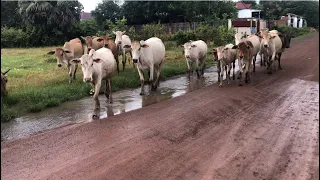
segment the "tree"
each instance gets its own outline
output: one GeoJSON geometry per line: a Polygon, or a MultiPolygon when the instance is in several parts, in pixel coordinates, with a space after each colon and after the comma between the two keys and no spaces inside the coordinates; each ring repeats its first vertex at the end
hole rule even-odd
{"type": "Polygon", "coordinates": [[[237,2],[242,2],[246,4],[251,4],[251,7],[255,7],[257,5],[256,0],[250,0],[244,1],[241,0],[237,2]]]}
{"type": "Polygon", "coordinates": [[[107,0],[103,0],[102,3],[99,3],[95,10],[94,10],[91,12],[93,16],[96,20],[99,25],[102,25],[106,20],[110,20],[113,22],[114,22],[121,17],[121,13],[120,8],[117,4],[112,1],[107,0]]]}
{"type": "Polygon", "coordinates": [[[22,21],[21,17],[18,12],[18,2],[16,1],[1,1],[1,27],[7,26],[8,27],[17,27],[21,26],[22,21]]]}
{"type": "Polygon", "coordinates": [[[51,28],[56,27],[60,29],[64,29],[69,30],[72,28],[72,24],[80,20],[80,13],[83,8],[82,4],[77,1],[35,1],[19,1],[18,4],[19,8],[19,12],[23,20],[27,25],[40,26],[50,27],[51,28]]]}

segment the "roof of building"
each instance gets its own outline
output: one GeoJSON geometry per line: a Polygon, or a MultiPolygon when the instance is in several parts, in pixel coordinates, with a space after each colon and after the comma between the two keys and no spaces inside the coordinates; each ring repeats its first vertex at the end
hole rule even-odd
{"type": "Polygon", "coordinates": [[[236,2],[236,7],[238,10],[243,9],[250,9],[251,8],[251,4],[246,4],[243,2],[236,2]]]}
{"type": "Polygon", "coordinates": [[[90,12],[86,12],[82,11],[80,15],[80,20],[87,20],[92,19],[92,16],[90,12]]]}

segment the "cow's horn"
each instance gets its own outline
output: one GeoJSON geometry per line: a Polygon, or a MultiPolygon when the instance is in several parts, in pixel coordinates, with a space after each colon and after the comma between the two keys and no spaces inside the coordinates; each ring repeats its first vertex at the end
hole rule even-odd
{"type": "Polygon", "coordinates": [[[10,69],[8,69],[5,73],[4,71],[4,75],[10,71],[10,69]]]}

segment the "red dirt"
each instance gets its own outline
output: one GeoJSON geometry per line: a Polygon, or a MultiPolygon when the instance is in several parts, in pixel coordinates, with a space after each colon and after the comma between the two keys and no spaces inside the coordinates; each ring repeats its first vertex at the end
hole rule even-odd
{"type": "Polygon", "coordinates": [[[292,41],[292,46],[283,53],[282,60],[283,71],[278,71],[271,75],[264,74],[264,68],[258,66],[255,73],[251,79],[251,84],[245,84],[241,87],[237,86],[237,81],[220,89],[217,84],[191,92],[185,95],[103,120],[98,120],[91,123],[67,126],[17,140],[1,142],[1,180],[26,179],[125,179],[149,180],[154,179],[185,179],[189,180],[208,179],[220,180],[233,179],[262,179],[289,180],[319,179],[319,37],[318,33],[292,41]]]}

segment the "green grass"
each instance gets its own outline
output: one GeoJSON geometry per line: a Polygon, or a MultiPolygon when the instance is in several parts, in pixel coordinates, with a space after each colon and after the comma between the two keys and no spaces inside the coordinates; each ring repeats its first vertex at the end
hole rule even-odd
{"type": "MultiPolygon", "coordinates": [[[[49,51],[55,49],[55,47],[44,47],[42,48],[19,48],[1,49],[1,71],[4,71],[10,68],[12,70],[7,74],[8,78],[7,88],[10,93],[6,96],[1,98],[1,121],[8,121],[14,118],[30,112],[38,112],[48,108],[57,106],[62,103],[68,101],[80,99],[88,95],[91,88],[90,84],[83,82],[81,68],[78,68],[75,81],[70,85],[67,83],[69,78],[65,64],[62,69],[58,69],[54,55],[45,55],[49,51]]],[[[173,42],[168,42],[166,45],[166,59],[162,70],[161,77],[162,80],[175,75],[186,73],[186,63],[183,55],[183,51],[182,47],[175,47],[173,42]]],[[[125,71],[114,77],[113,82],[113,91],[118,91],[127,88],[135,88],[140,86],[139,76],[136,69],[132,68],[132,64],[127,64],[125,71]]],[[[213,65],[212,56],[208,54],[206,61],[207,67],[213,65]]],[[[120,64],[120,69],[122,69],[121,62],[120,64]]]]}

